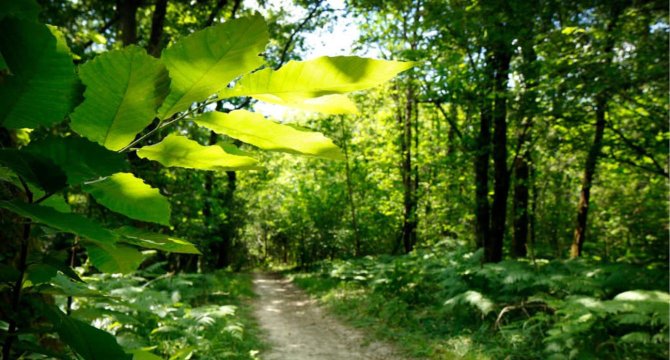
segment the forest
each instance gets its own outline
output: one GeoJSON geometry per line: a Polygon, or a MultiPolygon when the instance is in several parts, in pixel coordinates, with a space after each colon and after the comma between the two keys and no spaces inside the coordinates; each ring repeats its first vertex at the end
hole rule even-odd
{"type": "Polygon", "coordinates": [[[0,344],[3,359],[169,360],[208,359],[668,359],[670,355],[670,157],[670,15],[667,1],[607,0],[0,0],[0,344]]]}

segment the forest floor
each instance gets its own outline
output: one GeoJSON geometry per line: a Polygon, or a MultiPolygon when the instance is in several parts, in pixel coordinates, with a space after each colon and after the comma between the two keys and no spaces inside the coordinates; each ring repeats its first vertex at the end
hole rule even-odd
{"type": "Polygon", "coordinates": [[[360,331],[344,325],[329,315],[311,298],[291,283],[291,281],[277,274],[263,273],[256,273],[253,280],[254,290],[258,296],[253,303],[254,313],[271,349],[262,355],[263,360],[295,360],[318,359],[328,360],[343,359],[386,359],[390,360],[403,359],[391,345],[375,341],[370,343],[369,337],[360,331]]]}

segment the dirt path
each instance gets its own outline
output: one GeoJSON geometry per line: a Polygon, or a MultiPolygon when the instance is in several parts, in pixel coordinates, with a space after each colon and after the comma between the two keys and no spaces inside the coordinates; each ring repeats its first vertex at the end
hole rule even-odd
{"type": "Polygon", "coordinates": [[[258,296],[254,303],[254,313],[266,335],[271,348],[268,352],[261,354],[262,360],[332,360],[339,359],[346,360],[369,359],[399,360],[403,358],[396,355],[394,350],[389,345],[376,342],[366,343],[361,332],[343,325],[325,313],[316,302],[295,286],[288,280],[272,274],[254,274],[254,289],[258,296]]]}

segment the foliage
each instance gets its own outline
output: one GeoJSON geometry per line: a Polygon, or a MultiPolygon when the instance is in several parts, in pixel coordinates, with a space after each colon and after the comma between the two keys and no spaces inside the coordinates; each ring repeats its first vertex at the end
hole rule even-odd
{"type": "Polygon", "coordinates": [[[258,352],[263,349],[258,338],[258,331],[243,303],[253,297],[250,275],[219,271],[208,274],[177,274],[165,273],[164,263],[157,263],[129,277],[122,277],[106,274],[97,274],[84,278],[89,288],[110,295],[102,297],[78,298],[73,305],[72,316],[91,323],[115,335],[121,345],[138,356],[138,351],[150,352],[159,358],[184,359],[190,357],[213,359],[255,359],[258,352]]]}
{"type": "MultiPolygon", "coordinates": [[[[153,160],[163,165],[211,170],[240,170],[257,168],[257,161],[227,144],[219,147],[214,140],[206,147],[184,135],[164,134],[170,124],[189,121],[217,100],[217,93],[227,92],[229,83],[239,78],[233,91],[260,72],[249,74],[265,62],[259,55],[268,43],[268,28],[260,13],[201,29],[170,44],[157,59],[138,46],[132,45],[99,54],[76,69],[62,32],[35,21],[33,7],[3,5],[0,14],[2,66],[0,77],[0,124],[16,133],[29,129],[28,144],[3,139],[0,162],[3,167],[3,192],[0,208],[14,215],[3,219],[3,226],[22,230],[20,236],[9,235],[11,250],[1,259],[8,272],[2,289],[8,300],[3,303],[3,356],[10,359],[35,353],[51,356],[59,345],[48,345],[54,331],[73,353],[64,350],[62,357],[81,357],[85,359],[151,357],[133,344],[118,344],[115,338],[89,324],[96,317],[124,311],[136,311],[135,317],[123,316],[106,329],[115,332],[126,323],[144,339],[182,339],[164,343],[161,353],[187,359],[197,346],[215,353],[222,346],[231,346],[230,352],[217,353],[227,359],[239,353],[234,338],[243,344],[240,325],[231,320],[235,312],[232,307],[208,305],[186,307],[139,278],[89,277],[77,277],[71,269],[82,257],[89,272],[132,274],[148,257],[138,247],[188,254],[200,254],[200,250],[188,241],[168,235],[148,222],[170,227],[172,206],[165,192],[137,175],[136,158],[153,160]],[[81,321],[65,315],[84,302],[77,297],[93,295],[89,310],[99,306],[105,309],[81,321]],[[42,304],[40,297],[57,294],[69,298],[60,308],[42,304]],[[93,199],[110,218],[91,215],[93,199]],[[206,345],[204,340],[219,332],[227,335],[206,345]],[[59,267],[44,260],[53,255],[61,258],[59,267]],[[164,136],[155,143],[147,138],[157,132],[164,136]],[[146,320],[152,329],[137,327],[139,319],[146,320]],[[39,325],[43,316],[51,326],[39,325]],[[69,259],[60,257],[69,250],[69,259]],[[124,160],[123,152],[133,152],[124,160]],[[156,307],[166,311],[154,314],[156,307]]],[[[406,63],[350,57],[333,59],[334,64],[345,60],[347,67],[329,68],[327,58],[318,60],[305,74],[328,70],[331,76],[304,83],[294,82],[291,74],[273,82],[275,87],[266,89],[268,95],[283,91],[285,84],[292,84],[305,101],[322,96],[314,88],[327,88],[331,81],[338,94],[374,87],[413,65],[406,63]]],[[[267,150],[293,150],[301,154],[338,159],[338,148],[323,136],[265,120],[262,115],[239,111],[229,115],[246,114],[246,120],[255,124],[239,139],[267,150]]],[[[207,278],[199,286],[220,285],[207,278]]],[[[229,123],[224,133],[235,138],[229,123]]]]}
{"type": "Polygon", "coordinates": [[[417,251],[407,256],[393,257],[385,256],[319,263],[309,272],[292,274],[295,283],[316,295],[331,308],[355,324],[374,327],[377,334],[397,341],[415,356],[425,356],[438,359],[448,355],[460,358],[495,358],[508,357],[516,359],[555,358],[583,358],[660,359],[668,357],[668,306],[670,296],[667,292],[668,277],[667,268],[653,269],[627,264],[615,264],[582,260],[538,260],[534,263],[513,261],[481,265],[481,252],[471,253],[442,247],[417,251]]]}

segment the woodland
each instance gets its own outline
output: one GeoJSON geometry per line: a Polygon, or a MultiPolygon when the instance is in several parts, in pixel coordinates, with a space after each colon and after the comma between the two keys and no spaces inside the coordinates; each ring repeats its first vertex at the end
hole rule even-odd
{"type": "Polygon", "coordinates": [[[0,344],[3,359],[261,359],[273,348],[252,309],[256,273],[288,279],[341,321],[395,347],[406,359],[668,359],[670,343],[669,245],[669,13],[666,1],[606,0],[0,0],[0,344]]]}

